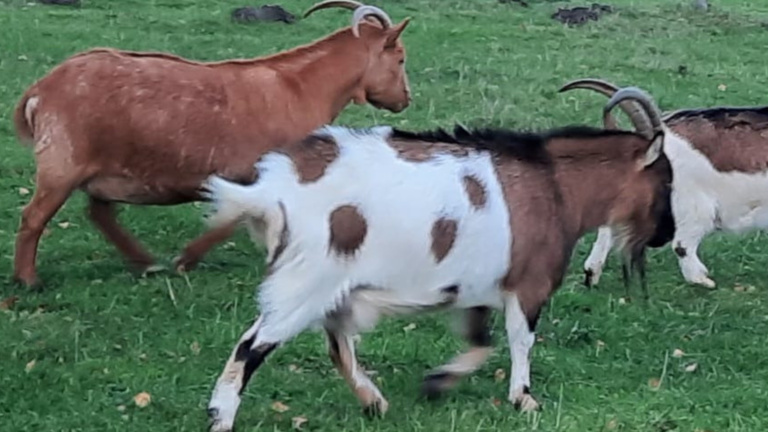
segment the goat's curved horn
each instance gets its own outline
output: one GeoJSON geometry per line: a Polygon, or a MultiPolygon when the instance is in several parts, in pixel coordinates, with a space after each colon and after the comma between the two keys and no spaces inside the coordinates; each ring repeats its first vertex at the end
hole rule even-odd
{"type": "Polygon", "coordinates": [[[327,0],[322,2],[321,2],[314,5],[304,13],[303,17],[305,18],[312,14],[313,12],[324,9],[337,7],[351,10],[355,10],[364,5],[360,3],[352,0],[327,0]]]}
{"type": "Polygon", "coordinates": [[[377,7],[365,5],[355,9],[352,19],[352,28],[353,34],[357,37],[359,37],[359,25],[362,20],[370,16],[378,20],[385,29],[392,27],[392,20],[384,11],[377,7]]]}
{"type": "MultiPolygon", "coordinates": [[[[613,97],[615,93],[621,89],[617,86],[604,80],[594,79],[579,79],[567,83],[557,91],[561,93],[575,89],[586,89],[595,91],[604,95],[609,98],[613,97]]],[[[646,130],[652,126],[649,119],[643,111],[642,107],[633,101],[628,101],[620,104],[620,108],[625,112],[632,122],[636,130],[646,130]]],[[[606,118],[604,115],[604,125],[608,128],[616,128],[616,123],[612,116],[608,115],[606,118]]]]}
{"type": "Polygon", "coordinates": [[[612,96],[603,109],[604,117],[605,122],[611,110],[617,105],[624,101],[630,100],[639,103],[648,119],[651,127],[643,129],[638,129],[638,131],[649,139],[663,130],[661,118],[661,113],[650,95],[643,90],[637,87],[626,87],[619,90],[612,96]]]}

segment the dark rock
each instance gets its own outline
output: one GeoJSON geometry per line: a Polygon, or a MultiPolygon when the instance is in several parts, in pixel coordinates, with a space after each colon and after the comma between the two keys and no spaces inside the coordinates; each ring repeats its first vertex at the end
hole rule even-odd
{"type": "Polygon", "coordinates": [[[52,5],[69,6],[80,6],[80,0],[38,0],[39,3],[44,4],[52,5]]]}
{"type": "Polygon", "coordinates": [[[267,22],[281,21],[288,24],[295,22],[295,16],[278,5],[263,5],[265,6],[257,7],[247,6],[234,9],[231,14],[231,19],[236,22],[245,23],[249,23],[262,21],[267,22]]]}

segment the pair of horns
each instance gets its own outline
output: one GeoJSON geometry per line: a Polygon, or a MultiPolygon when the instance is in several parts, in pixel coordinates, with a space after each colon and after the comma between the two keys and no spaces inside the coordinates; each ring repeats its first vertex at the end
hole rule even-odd
{"type": "Polygon", "coordinates": [[[371,17],[375,19],[386,29],[392,27],[392,20],[384,11],[377,7],[368,5],[364,5],[352,0],[328,0],[316,4],[306,11],[303,16],[305,18],[314,12],[319,10],[337,7],[354,11],[351,25],[353,33],[356,37],[359,37],[359,24],[366,18],[371,17]]]}
{"type": "Polygon", "coordinates": [[[575,89],[587,89],[595,91],[610,98],[603,110],[603,117],[604,125],[608,128],[616,129],[616,122],[609,112],[618,105],[630,118],[636,130],[644,136],[650,139],[662,130],[661,113],[650,95],[638,87],[629,87],[621,88],[611,83],[597,79],[580,79],[569,82],[562,87],[557,92],[564,92],[575,89]]]}

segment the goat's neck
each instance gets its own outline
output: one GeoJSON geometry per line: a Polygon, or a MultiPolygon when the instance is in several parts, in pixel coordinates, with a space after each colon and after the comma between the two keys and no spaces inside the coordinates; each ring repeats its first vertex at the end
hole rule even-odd
{"type": "Polygon", "coordinates": [[[359,90],[369,60],[368,49],[364,41],[354,37],[349,31],[335,34],[314,44],[290,51],[273,59],[272,67],[286,74],[286,78],[294,81],[300,88],[300,97],[305,107],[310,107],[323,118],[324,123],[331,123],[354,98],[359,90]]]}
{"type": "Polygon", "coordinates": [[[614,181],[610,176],[602,175],[598,172],[592,172],[573,177],[573,180],[559,179],[560,189],[563,205],[562,209],[563,213],[565,231],[574,242],[587,232],[598,228],[610,222],[610,214],[620,192],[621,185],[614,181]]]}

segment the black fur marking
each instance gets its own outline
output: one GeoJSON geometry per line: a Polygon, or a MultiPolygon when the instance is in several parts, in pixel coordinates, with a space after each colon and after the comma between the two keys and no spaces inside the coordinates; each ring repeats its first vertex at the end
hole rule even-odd
{"type": "Polygon", "coordinates": [[[422,395],[428,400],[435,400],[442,396],[446,390],[450,387],[450,381],[456,378],[450,373],[442,371],[437,371],[432,373],[431,373],[425,377],[422,383],[421,390],[422,395]]]}
{"type": "Polygon", "coordinates": [[[522,391],[523,394],[530,395],[530,390],[529,386],[525,385],[524,384],[522,391]]]}
{"type": "Polygon", "coordinates": [[[653,248],[658,248],[663,246],[670,242],[674,237],[676,225],[671,205],[671,193],[674,174],[669,161],[665,154],[664,153],[652,164],[647,169],[658,170],[665,180],[659,184],[651,210],[656,222],[656,229],[652,238],[648,241],[647,246],[653,248]]]}
{"type": "Polygon", "coordinates": [[[458,295],[459,291],[459,286],[457,285],[451,285],[441,289],[441,291],[447,294],[452,295],[458,295]]]}
{"type": "Polygon", "coordinates": [[[415,132],[393,129],[391,137],[397,139],[417,140],[426,142],[454,144],[471,147],[480,150],[486,150],[512,156],[527,162],[546,164],[550,164],[550,159],[545,150],[547,143],[553,139],[562,138],[585,139],[615,136],[637,135],[633,132],[622,130],[609,130],[583,126],[569,126],[542,132],[521,132],[503,129],[484,128],[471,130],[457,125],[451,134],[442,128],[430,131],[415,132]]]}
{"type": "Polygon", "coordinates": [[[678,257],[683,258],[687,256],[687,251],[685,248],[678,244],[674,249],[675,254],[676,254],[678,257]]]}
{"type": "Polygon", "coordinates": [[[277,347],[277,343],[262,344],[254,348],[251,348],[255,340],[256,335],[244,341],[239,345],[235,354],[235,362],[245,362],[241,385],[239,392],[240,395],[244,390],[251,377],[256,370],[263,362],[268,355],[277,347]]]}
{"type": "Polygon", "coordinates": [[[530,315],[526,314],[527,323],[529,328],[529,330],[531,333],[535,332],[535,329],[537,325],[543,305],[542,305],[531,314],[530,315]]]}
{"type": "Polygon", "coordinates": [[[491,347],[493,343],[492,337],[490,331],[489,321],[490,317],[490,309],[487,307],[474,307],[467,310],[467,339],[472,346],[479,347],[491,347]]]}
{"type": "Polygon", "coordinates": [[[721,121],[731,116],[735,116],[744,113],[751,113],[760,116],[765,116],[768,120],[768,106],[752,106],[748,107],[718,107],[691,109],[685,109],[674,112],[669,116],[664,118],[665,123],[672,123],[684,120],[693,117],[699,117],[711,121],[721,121]]]}

